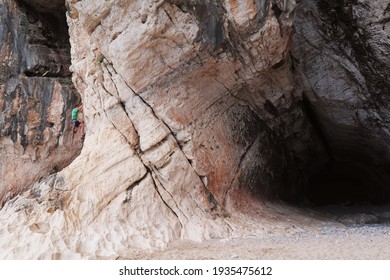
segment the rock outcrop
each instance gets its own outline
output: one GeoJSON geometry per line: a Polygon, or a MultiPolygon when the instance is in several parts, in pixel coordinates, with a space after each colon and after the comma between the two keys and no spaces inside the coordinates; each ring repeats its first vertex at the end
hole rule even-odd
{"type": "Polygon", "coordinates": [[[1,1],[0,6],[0,17],[1,21],[0,32],[1,67],[0,82],[0,153],[1,157],[0,182],[0,207],[8,200],[24,190],[31,188],[33,183],[51,173],[57,172],[70,163],[80,152],[82,143],[78,141],[72,142],[72,130],[69,126],[70,111],[81,99],[71,82],[69,42],[67,29],[63,12],[58,16],[59,11],[55,10],[57,6],[52,6],[53,10],[43,12],[28,5],[29,1],[1,1]],[[62,16],[64,23],[60,24],[62,16]]]}
{"type": "MultiPolygon", "coordinates": [[[[323,40],[322,32],[333,23],[328,1],[317,1],[316,5],[302,0],[298,9],[294,0],[251,0],[235,1],[151,0],[117,1],[68,0],[66,4],[70,38],[72,80],[83,101],[86,136],[82,150],[78,157],[64,169],[37,182],[31,189],[8,201],[0,211],[0,258],[113,258],[130,255],[138,249],[158,248],[178,239],[202,240],[271,234],[280,229],[286,234],[299,230],[299,226],[291,224],[285,210],[271,211],[264,202],[277,200],[305,202],[313,188],[309,183],[328,166],[337,169],[340,165],[351,174],[345,166],[350,164],[374,178],[374,168],[384,179],[388,161],[388,141],[385,137],[388,111],[385,94],[388,81],[384,77],[388,64],[373,78],[369,71],[372,60],[382,63],[381,59],[388,50],[387,39],[377,47],[380,23],[373,25],[371,35],[366,34],[364,42],[374,49],[366,59],[348,55],[348,49],[343,45],[342,59],[337,60],[332,45],[323,40]],[[378,105],[374,98],[367,104],[370,94],[383,101],[381,109],[365,106],[378,105]],[[373,115],[380,117],[381,122],[374,128],[370,127],[373,115]],[[292,38],[294,18],[298,11],[296,33],[292,38]],[[372,156],[370,151],[380,153],[380,157],[372,156]],[[368,144],[373,150],[363,151],[368,144]],[[371,136],[379,132],[383,137],[371,136]]],[[[384,3],[378,0],[368,4],[350,4],[362,12],[378,11],[375,4],[384,3]]],[[[43,8],[59,10],[43,1],[31,1],[43,8]]],[[[387,21],[378,14],[386,35],[387,21]]],[[[353,21],[354,27],[365,26],[365,22],[353,21]]],[[[349,22],[338,23],[346,30],[349,22]]]]}

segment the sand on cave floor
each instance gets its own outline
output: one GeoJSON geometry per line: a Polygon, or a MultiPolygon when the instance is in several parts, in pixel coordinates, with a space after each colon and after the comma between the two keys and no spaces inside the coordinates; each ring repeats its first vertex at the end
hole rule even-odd
{"type": "Polygon", "coordinates": [[[224,260],[239,259],[297,260],[326,259],[377,260],[390,259],[390,206],[378,208],[362,206],[354,207],[337,207],[318,208],[315,213],[311,210],[305,212],[311,217],[311,222],[307,223],[307,216],[302,217],[302,211],[290,214],[288,219],[292,225],[296,222],[301,230],[284,234],[283,230],[278,229],[264,236],[258,237],[248,237],[229,239],[217,239],[200,242],[182,240],[171,243],[167,248],[148,252],[139,252],[119,257],[123,259],[138,259],[151,260],[155,259],[166,260],[170,259],[187,260],[224,260]],[[302,225],[302,221],[306,221],[306,226],[302,225]]]}

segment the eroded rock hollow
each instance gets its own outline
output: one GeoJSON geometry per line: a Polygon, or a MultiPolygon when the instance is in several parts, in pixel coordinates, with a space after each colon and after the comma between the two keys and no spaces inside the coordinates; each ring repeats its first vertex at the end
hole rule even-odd
{"type": "MultiPolygon", "coordinates": [[[[388,81],[384,75],[388,69],[388,8],[379,0],[366,4],[345,1],[337,5],[331,1],[298,1],[291,0],[199,1],[185,0],[149,1],[85,1],[67,0],[66,5],[67,23],[69,27],[72,81],[83,100],[86,136],[81,153],[70,165],[31,186],[33,179],[17,190],[31,188],[5,204],[0,211],[0,256],[7,258],[108,258],[126,255],[137,248],[157,248],[179,239],[200,240],[262,235],[278,228],[293,232],[296,226],[283,223],[283,215],[267,212],[265,202],[282,201],[302,204],[339,202],[335,200],[317,199],[317,193],[332,194],[321,174],[327,171],[345,193],[352,192],[355,174],[363,175],[375,194],[370,200],[386,197],[388,182],[389,147],[388,128],[388,81]],[[333,25],[340,26],[340,30],[326,29],[333,25]],[[362,58],[361,51],[368,56],[362,58]]],[[[39,14],[49,11],[54,18],[60,19],[64,2],[36,1],[20,1],[18,8],[8,0],[2,7],[31,13],[39,18],[39,14]]],[[[59,77],[68,64],[66,58],[53,69],[49,61],[29,67],[17,66],[18,81],[34,79],[31,75],[59,77]]],[[[10,130],[0,140],[24,147],[22,130],[10,130]]],[[[63,106],[61,131],[66,131],[69,106],[63,106]]],[[[25,95],[37,93],[47,105],[52,97],[44,96],[35,88],[25,95]]],[[[78,101],[68,92],[66,104],[73,105],[78,101]]],[[[55,80],[50,80],[63,90],[69,89],[55,80]]],[[[4,127],[12,118],[4,113],[4,127]]],[[[3,105],[2,113],[10,111],[11,105],[3,105]]],[[[53,167],[53,159],[45,159],[46,163],[53,167]]],[[[56,46],[67,43],[60,37],[56,46]]],[[[2,39],[2,54],[7,49],[2,39]]],[[[46,122],[46,115],[41,116],[42,122],[46,122]]],[[[3,83],[9,84],[10,76],[3,83]]]]}

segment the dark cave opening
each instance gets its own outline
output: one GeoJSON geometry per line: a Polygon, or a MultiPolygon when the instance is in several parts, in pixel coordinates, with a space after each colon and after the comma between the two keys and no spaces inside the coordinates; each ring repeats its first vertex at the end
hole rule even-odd
{"type": "MultiPolygon", "coordinates": [[[[386,160],[386,153],[381,153],[375,150],[375,146],[368,146],[361,139],[361,130],[352,130],[355,134],[350,133],[333,126],[332,132],[339,132],[337,141],[331,141],[327,130],[317,119],[318,115],[312,114],[306,114],[312,125],[316,126],[317,134],[321,140],[317,145],[323,146],[322,152],[311,154],[310,162],[301,170],[301,174],[290,178],[298,178],[299,180],[288,181],[284,186],[282,195],[279,190],[277,196],[283,205],[285,204],[301,210],[308,215],[315,214],[318,219],[329,219],[351,227],[367,225],[372,226],[390,224],[390,188],[390,178],[389,165],[386,160]]],[[[367,139],[371,137],[364,134],[367,139]]]]}
{"type": "Polygon", "coordinates": [[[316,207],[317,206],[335,205],[344,206],[367,205],[380,205],[389,203],[389,199],[386,197],[383,186],[371,179],[372,175],[348,162],[342,164],[334,162],[329,162],[329,163],[310,176],[307,181],[304,195],[309,205],[316,207]]]}
{"type": "Polygon", "coordinates": [[[340,223],[348,227],[355,227],[368,226],[372,227],[384,225],[386,226],[390,225],[390,193],[388,189],[388,185],[383,180],[383,174],[375,174],[369,169],[364,161],[357,162],[347,161],[343,163],[332,161],[329,162],[309,177],[303,189],[302,194],[301,201],[288,204],[301,209],[305,213],[315,214],[319,220],[329,220],[340,223]]]}
{"type": "Polygon", "coordinates": [[[313,208],[328,206],[352,207],[360,205],[373,206],[390,205],[390,189],[389,164],[386,164],[386,152],[376,147],[375,136],[370,134],[365,128],[349,128],[340,126],[322,113],[318,104],[312,103],[307,95],[303,92],[302,109],[313,130],[317,137],[315,152],[307,151],[311,158],[304,166],[300,175],[289,177],[294,178],[299,177],[299,182],[286,181],[283,189],[286,194],[276,196],[290,204],[313,208]]]}

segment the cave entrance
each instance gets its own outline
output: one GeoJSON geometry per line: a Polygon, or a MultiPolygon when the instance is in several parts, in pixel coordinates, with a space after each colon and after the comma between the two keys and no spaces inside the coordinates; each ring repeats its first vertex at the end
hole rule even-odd
{"type": "Polygon", "coordinates": [[[390,224],[390,197],[389,192],[379,178],[381,174],[375,174],[362,165],[357,164],[350,161],[341,163],[339,162],[330,161],[310,175],[302,191],[302,197],[298,199],[299,207],[330,217],[348,226],[354,226],[386,224],[390,224]]]}
{"type": "Polygon", "coordinates": [[[303,99],[303,109],[320,141],[316,142],[318,149],[312,152],[308,151],[310,159],[302,168],[300,175],[294,174],[283,185],[282,190],[275,195],[284,202],[297,207],[322,212],[336,214],[340,216],[358,212],[370,215],[375,215],[377,223],[390,223],[390,166],[386,161],[386,150],[368,145],[369,140],[357,143],[363,139],[374,138],[370,133],[363,129],[345,130],[334,124],[334,131],[330,128],[332,124],[331,120],[326,119],[328,130],[324,129],[323,121],[326,117],[317,114],[308,98],[304,94],[303,99]],[[340,133],[336,138],[335,132],[340,133]]]}
{"type": "Polygon", "coordinates": [[[370,179],[371,176],[363,171],[355,167],[332,162],[326,165],[308,178],[305,196],[309,203],[316,206],[333,205],[341,205],[345,206],[352,205],[363,205],[371,204],[376,205],[385,203],[382,198],[383,191],[377,183],[370,179]]]}

